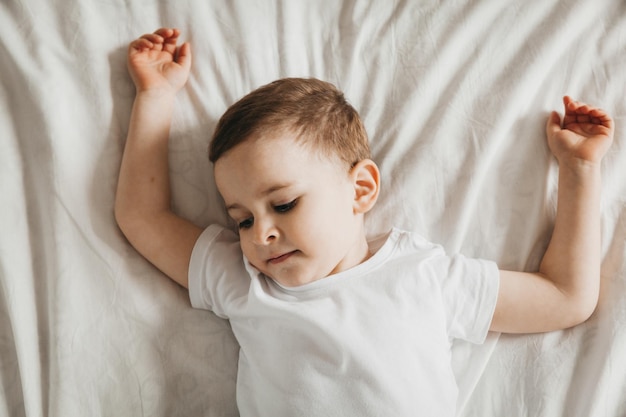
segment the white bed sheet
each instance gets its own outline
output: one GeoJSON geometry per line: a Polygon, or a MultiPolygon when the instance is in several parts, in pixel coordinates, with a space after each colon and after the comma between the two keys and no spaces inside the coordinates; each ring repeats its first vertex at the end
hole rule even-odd
{"type": "Polygon", "coordinates": [[[191,310],[187,295],[141,258],[118,231],[113,216],[114,192],[134,90],[125,65],[126,46],[133,38],[162,26],[176,26],[193,45],[194,59],[190,81],[178,98],[171,143],[171,173],[175,211],[201,225],[225,221],[206,156],[207,141],[222,111],[239,97],[261,84],[286,76],[313,76],[336,83],[360,112],[369,131],[374,157],[382,168],[383,188],[380,202],[367,221],[373,235],[393,225],[414,230],[456,252],[496,260],[502,268],[536,270],[549,236],[555,209],[556,165],[544,142],[543,128],[548,111],[560,108],[563,93],[605,107],[617,123],[615,142],[604,163],[602,290],[599,308],[588,322],[573,329],[541,335],[503,336],[492,334],[483,346],[455,345],[454,357],[460,388],[459,415],[468,416],[626,416],[626,130],[626,4],[622,1],[366,1],[214,1],[4,0],[0,8],[0,416],[234,416],[237,345],[226,322],[207,312],[191,310]]]}

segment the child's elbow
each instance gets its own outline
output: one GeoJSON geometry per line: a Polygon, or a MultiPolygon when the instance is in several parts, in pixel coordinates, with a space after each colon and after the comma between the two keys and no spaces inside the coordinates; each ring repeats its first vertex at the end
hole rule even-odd
{"type": "Polygon", "coordinates": [[[574,296],[570,302],[570,314],[569,314],[571,321],[567,327],[572,327],[586,322],[593,314],[597,308],[599,297],[598,291],[591,290],[587,290],[574,296]]]}
{"type": "Polygon", "coordinates": [[[119,228],[126,237],[128,237],[128,235],[133,228],[133,225],[136,221],[136,217],[133,211],[128,209],[129,208],[117,200],[114,207],[114,217],[117,224],[119,228]]]}
{"type": "Polygon", "coordinates": [[[127,220],[126,219],[126,213],[121,204],[117,201],[116,202],[114,208],[114,217],[117,224],[119,228],[123,231],[127,220]]]}

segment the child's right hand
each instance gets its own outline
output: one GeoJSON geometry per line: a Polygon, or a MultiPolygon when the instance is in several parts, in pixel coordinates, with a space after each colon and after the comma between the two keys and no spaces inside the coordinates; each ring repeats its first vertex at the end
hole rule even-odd
{"type": "Polygon", "coordinates": [[[162,28],[151,34],[144,35],[130,43],[128,50],[128,68],[136,87],[137,93],[143,92],[176,93],[187,81],[191,64],[191,48],[189,43],[183,43],[178,49],[176,43],[180,33],[178,29],[162,28]]]}

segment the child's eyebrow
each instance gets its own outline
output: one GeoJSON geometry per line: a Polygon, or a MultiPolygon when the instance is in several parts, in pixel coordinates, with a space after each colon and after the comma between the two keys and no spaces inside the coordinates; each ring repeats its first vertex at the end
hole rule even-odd
{"type": "Polygon", "coordinates": [[[261,192],[260,195],[266,196],[280,190],[291,187],[294,184],[289,183],[286,183],[282,184],[277,184],[269,187],[261,192]]]}
{"type": "MultiPolygon", "coordinates": [[[[259,196],[266,196],[278,191],[291,187],[295,184],[291,183],[279,183],[266,188],[259,192],[259,196]]],[[[231,212],[229,211],[240,209],[245,209],[241,205],[237,203],[233,203],[226,206],[227,211],[231,212]]]]}
{"type": "Polygon", "coordinates": [[[228,205],[226,208],[228,212],[232,211],[233,210],[242,209],[242,208],[239,204],[235,203],[234,204],[228,205]]]}

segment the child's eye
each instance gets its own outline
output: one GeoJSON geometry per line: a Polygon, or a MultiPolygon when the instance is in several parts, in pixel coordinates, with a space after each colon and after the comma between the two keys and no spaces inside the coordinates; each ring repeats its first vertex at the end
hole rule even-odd
{"type": "Polygon", "coordinates": [[[249,218],[239,222],[238,227],[240,229],[248,229],[252,227],[253,223],[253,218],[249,218]]]}
{"type": "Polygon", "coordinates": [[[298,199],[294,199],[294,200],[288,203],[275,206],[274,205],[274,210],[279,213],[284,213],[289,211],[295,207],[298,201],[298,199]]]}

